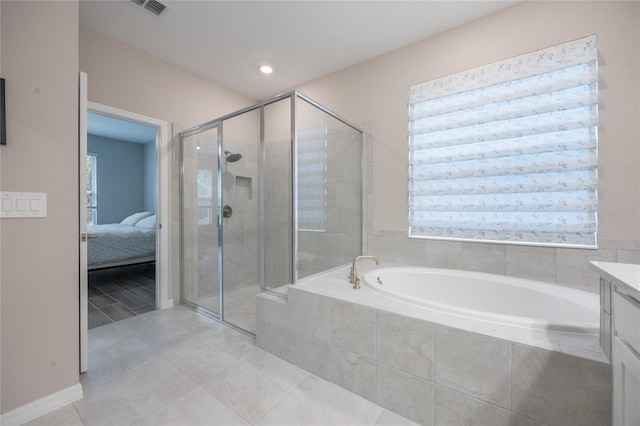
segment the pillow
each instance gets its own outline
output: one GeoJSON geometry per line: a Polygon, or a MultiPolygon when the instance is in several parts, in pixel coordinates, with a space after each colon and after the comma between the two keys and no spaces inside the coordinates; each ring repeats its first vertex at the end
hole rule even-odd
{"type": "Polygon", "coordinates": [[[141,220],[147,217],[154,215],[152,212],[140,212],[131,215],[124,219],[120,224],[125,225],[134,226],[141,220]]]}
{"type": "Polygon", "coordinates": [[[135,224],[135,227],[149,229],[155,229],[156,227],[156,215],[152,215],[145,218],[139,221],[135,224]]]}

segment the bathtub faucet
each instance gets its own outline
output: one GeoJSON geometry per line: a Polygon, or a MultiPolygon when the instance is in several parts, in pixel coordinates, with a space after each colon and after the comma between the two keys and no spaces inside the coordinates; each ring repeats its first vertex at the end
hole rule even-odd
{"type": "Polygon", "coordinates": [[[349,276],[349,280],[355,290],[360,288],[360,280],[357,274],[356,265],[356,261],[363,259],[372,259],[375,261],[376,265],[380,264],[378,259],[374,256],[366,255],[361,255],[363,256],[358,256],[353,260],[351,270],[349,276]]]}

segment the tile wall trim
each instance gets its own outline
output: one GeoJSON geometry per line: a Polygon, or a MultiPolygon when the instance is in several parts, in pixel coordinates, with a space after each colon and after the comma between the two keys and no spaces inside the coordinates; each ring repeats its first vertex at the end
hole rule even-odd
{"type": "Polygon", "coordinates": [[[620,240],[600,239],[599,249],[580,249],[485,243],[408,238],[406,232],[389,230],[373,230],[369,228],[364,253],[377,256],[381,261],[411,265],[466,270],[491,273],[535,280],[562,285],[595,293],[599,292],[599,277],[589,266],[589,261],[594,260],[625,263],[640,263],[640,240],[620,240]]]}

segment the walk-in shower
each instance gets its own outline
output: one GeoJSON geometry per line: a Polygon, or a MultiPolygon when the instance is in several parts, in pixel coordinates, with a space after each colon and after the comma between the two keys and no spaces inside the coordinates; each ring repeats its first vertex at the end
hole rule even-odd
{"type": "Polygon", "coordinates": [[[363,181],[362,176],[362,131],[353,125],[298,92],[293,91],[184,131],[179,134],[180,160],[180,267],[182,303],[251,333],[255,332],[255,296],[262,291],[286,294],[285,287],[303,278],[347,263],[362,252],[363,181]]]}

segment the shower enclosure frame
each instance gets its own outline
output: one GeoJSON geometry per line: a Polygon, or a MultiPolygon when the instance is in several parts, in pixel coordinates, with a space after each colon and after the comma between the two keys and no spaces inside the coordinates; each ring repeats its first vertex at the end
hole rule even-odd
{"type": "Polygon", "coordinates": [[[179,178],[181,183],[179,188],[180,206],[184,206],[184,150],[183,139],[217,127],[217,193],[216,206],[217,218],[216,225],[218,230],[217,241],[217,251],[218,314],[184,299],[185,270],[184,259],[184,226],[183,207],[179,210],[180,230],[180,257],[179,261],[180,273],[180,299],[181,303],[213,319],[221,321],[246,334],[253,336],[252,333],[224,320],[223,237],[224,224],[222,210],[223,200],[222,181],[224,154],[223,122],[246,113],[259,110],[258,187],[258,278],[261,292],[266,292],[275,296],[286,298],[286,294],[275,292],[265,286],[265,179],[265,106],[290,98],[290,119],[291,151],[290,165],[291,169],[291,254],[290,283],[282,285],[294,285],[298,283],[298,229],[298,187],[297,169],[298,145],[296,99],[300,99],[336,120],[360,133],[361,137],[360,153],[361,213],[360,246],[362,252],[365,242],[366,197],[364,146],[364,130],[333,112],[296,90],[292,90],[272,97],[250,106],[182,131],[178,133],[179,149],[179,178]]]}

